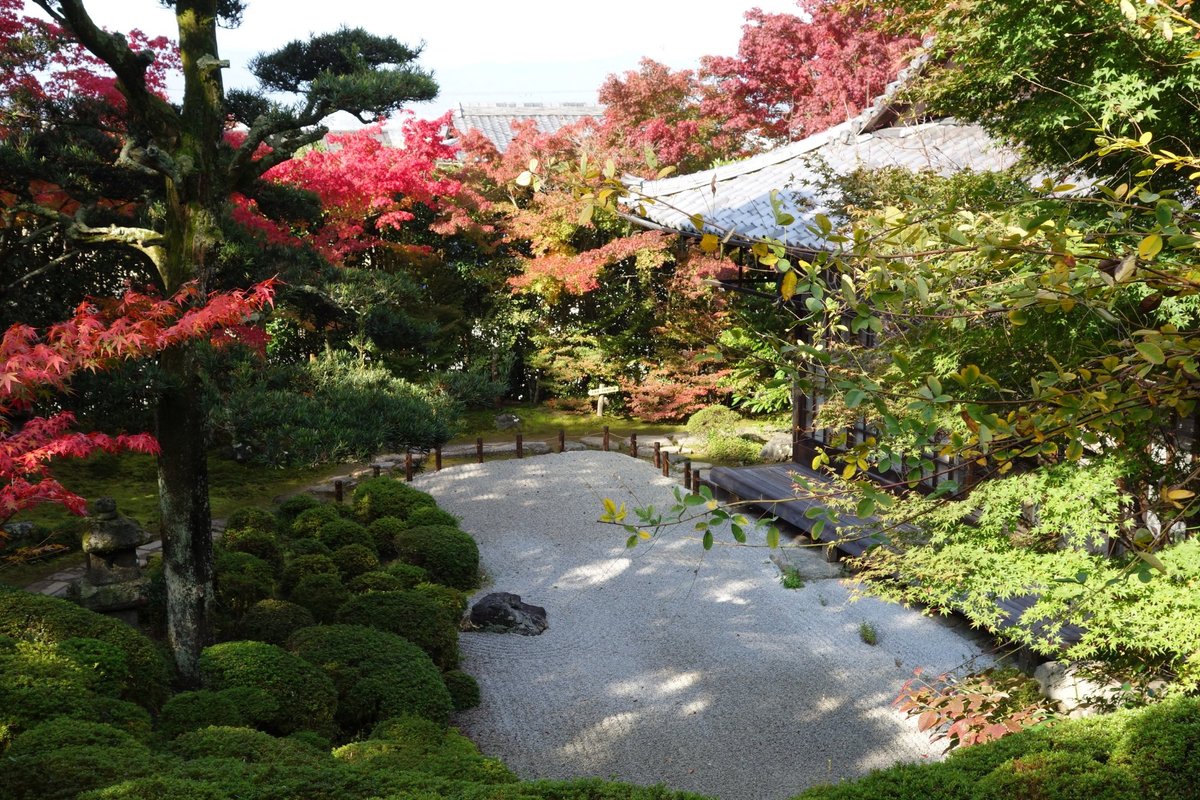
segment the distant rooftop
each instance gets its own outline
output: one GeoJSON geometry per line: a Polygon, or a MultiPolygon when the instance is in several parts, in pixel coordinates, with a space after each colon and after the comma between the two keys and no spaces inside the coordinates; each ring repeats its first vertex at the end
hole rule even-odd
{"type": "Polygon", "coordinates": [[[542,133],[552,133],[586,118],[600,118],[604,112],[604,107],[585,103],[496,103],[492,104],[461,104],[453,111],[452,124],[459,131],[477,130],[496,146],[498,151],[504,152],[513,140],[513,121],[532,120],[542,133]]]}

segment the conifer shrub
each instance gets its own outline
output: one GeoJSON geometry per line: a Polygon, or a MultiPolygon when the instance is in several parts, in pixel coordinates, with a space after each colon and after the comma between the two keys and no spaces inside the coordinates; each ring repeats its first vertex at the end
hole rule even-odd
{"type": "Polygon", "coordinates": [[[411,526],[407,522],[395,517],[385,516],[374,520],[367,525],[367,530],[371,535],[378,553],[381,559],[391,559],[396,556],[395,547],[395,537],[402,530],[411,526]]]}
{"type": "Polygon", "coordinates": [[[287,541],[284,547],[285,558],[290,559],[305,555],[318,555],[331,556],[332,552],[328,546],[313,538],[305,538],[301,539],[295,539],[287,541]]]}
{"type": "Polygon", "coordinates": [[[74,638],[97,639],[115,646],[124,653],[129,675],[121,689],[120,696],[152,710],[156,710],[167,697],[169,674],[167,663],[158,648],[143,634],[118,620],[89,611],[67,601],[0,586],[0,636],[7,636],[17,640],[38,641],[51,644],[74,638]]]}
{"type": "Polygon", "coordinates": [[[5,756],[5,767],[0,772],[0,796],[14,800],[73,800],[79,793],[155,772],[159,765],[147,746],[130,735],[110,725],[65,718],[60,718],[37,725],[14,739],[5,756]]]}
{"type": "Polygon", "coordinates": [[[316,574],[304,578],[293,590],[290,596],[291,601],[307,609],[318,622],[326,623],[335,621],[340,608],[352,596],[338,574],[316,574]]]}
{"type": "Polygon", "coordinates": [[[348,590],[355,594],[373,591],[398,591],[412,587],[404,581],[386,571],[370,571],[353,578],[347,585],[348,590]]]}
{"type": "Polygon", "coordinates": [[[338,690],[337,722],[344,736],[352,736],[365,731],[383,719],[399,715],[412,714],[444,725],[452,709],[452,698],[436,666],[423,650],[400,636],[360,625],[341,624],[306,628],[296,632],[289,643],[290,650],[308,662],[324,670],[338,690]]]}
{"type": "Polygon", "coordinates": [[[985,776],[975,785],[972,800],[1011,800],[1015,798],[1037,798],[1041,800],[1140,800],[1143,796],[1133,778],[1125,771],[1116,766],[1096,761],[1080,753],[1062,752],[1042,752],[1007,761],[985,776]]]}
{"type": "Polygon", "coordinates": [[[424,506],[436,506],[436,502],[432,496],[391,478],[381,477],[365,480],[357,486],[353,495],[353,507],[355,515],[361,522],[368,523],[384,517],[393,517],[405,521],[414,509],[424,506]]]}
{"type": "Polygon", "coordinates": [[[226,519],[226,532],[230,531],[255,530],[268,533],[276,532],[278,523],[275,515],[264,509],[247,505],[234,511],[226,519]]]}
{"type": "Polygon", "coordinates": [[[402,588],[409,589],[429,581],[429,574],[421,567],[401,561],[396,561],[389,564],[384,568],[387,573],[395,577],[404,584],[402,588]]]}
{"type": "Polygon", "coordinates": [[[349,544],[337,549],[333,554],[332,559],[336,565],[343,580],[348,581],[364,573],[376,570],[379,566],[379,560],[372,549],[359,544],[349,544]]]}
{"type": "Polygon", "coordinates": [[[120,782],[114,785],[86,792],[79,795],[79,800],[229,800],[230,795],[212,782],[162,775],[152,775],[120,782]]]}
{"type": "Polygon", "coordinates": [[[317,539],[335,552],[340,548],[351,545],[359,545],[374,553],[375,549],[374,539],[364,526],[352,520],[344,519],[339,519],[324,523],[317,532],[317,539]]]}
{"type": "Polygon", "coordinates": [[[242,639],[260,641],[282,646],[296,629],[317,624],[311,612],[299,604],[283,600],[266,599],[255,603],[246,613],[237,628],[242,639]]]}
{"type": "Polygon", "coordinates": [[[460,519],[456,516],[436,506],[420,506],[411,512],[407,520],[408,527],[415,527],[435,525],[441,525],[453,527],[458,527],[460,519]]]}
{"type": "Polygon", "coordinates": [[[87,676],[90,688],[97,693],[114,697],[120,697],[128,687],[130,678],[128,659],[124,651],[114,644],[99,639],[87,637],[72,637],[59,642],[56,648],[58,652],[80,666],[87,676]]]}
{"type": "Polygon", "coordinates": [[[298,583],[306,577],[321,574],[338,575],[337,566],[329,555],[314,554],[297,556],[288,561],[284,568],[280,583],[280,588],[285,595],[290,595],[298,583]]]}
{"type": "Polygon", "coordinates": [[[442,677],[450,694],[454,710],[461,711],[476,707],[480,704],[481,698],[480,689],[476,680],[470,674],[457,670],[450,670],[444,673],[442,677]]]}
{"type": "Polygon", "coordinates": [[[268,562],[250,553],[236,552],[222,548],[217,551],[214,563],[214,590],[218,609],[234,620],[240,619],[250,607],[261,600],[271,597],[275,587],[275,571],[268,562]]]}
{"type": "MultiPolygon", "coordinates": [[[[475,744],[455,730],[419,717],[405,716],[386,720],[378,725],[367,740],[352,743],[333,750],[333,756],[340,761],[377,770],[418,772],[491,786],[516,782],[516,776],[499,760],[482,756],[475,744]]],[[[481,796],[509,797],[511,795],[480,792],[481,796]]],[[[536,797],[540,795],[517,793],[516,797],[536,797]]]]}
{"type": "Polygon", "coordinates": [[[454,668],[458,665],[457,629],[444,609],[426,595],[411,590],[396,592],[374,592],[353,596],[338,610],[338,620],[344,624],[368,626],[400,636],[424,650],[439,668],[445,670],[454,668]]]}
{"type": "Polygon", "coordinates": [[[317,763],[329,757],[301,741],[289,738],[278,738],[267,733],[246,727],[228,726],[211,726],[182,733],[170,743],[170,751],[186,760],[211,759],[235,759],[251,763],[262,763],[281,767],[317,763]]]}
{"type": "Polygon", "coordinates": [[[721,404],[714,404],[705,407],[695,412],[689,417],[686,425],[688,433],[693,435],[708,436],[714,434],[732,434],[742,421],[742,416],[735,411],[721,404]]]}
{"type": "Polygon", "coordinates": [[[269,564],[277,577],[281,573],[284,560],[284,553],[277,535],[274,531],[266,531],[254,527],[226,529],[222,538],[222,545],[225,550],[250,554],[256,556],[269,564]]]}
{"type": "Polygon", "coordinates": [[[281,502],[276,508],[275,513],[277,529],[283,532],[291,532],[293,521],[302,513],[323,504],[310,494],[302,493],[288,498],[281,502]]]}
{"type": "Polygon", "coordinates": [[[426,570],[431,581],[464,590],[469,590],[478,586],[479,552],[474,539],[468,534],[455,527],[445,526],[423,526],[400,531],[395,540],[398,557],[405,562],[418,565],[426,570]]]}
{"type": "Polygon", "coordinates": [[[163,738],[173,739],[183,733],[211,726],[243,726],[246,721],[241,711],[227,693],[208,690],[180,692],[165,703],[159,715],[157,728],[163,738]]]}
{"type": "Polygon", "coordinates": [[[293,520],[290,527],[291,538],[318,538],[317,533],[323,525],[333,521],[343,519],[342,514],[333,503],[321,503],[300,512],[293,520]]]}
{"type": "Polygon", "coordinates": [[[1169,700],[1142,710],[1131,718],[1114,753],[1114,761],[1124,766],[1141,787],[1144,796],[1164,800],[1181,800],[1200,797],[1200,698],[1190,697],[1169,700]]]}
{"type": "Polygon", "coordinates": [[[413,589],[418,592],[425,595],[440,605],[448,614],[451,620],[456,623],[461,620],[467,610],[469,602],[466,593],[452,587],[441,584],[424,581],[415,585],[413,589]]]}
{"type": "Polygon", "coordinates": [[[277,710],[262,722],[266,731],[285,735],[297,730],[327,731],[332,725],[337,696],[335,688],[324,672],[282,648],[262,642],[240,641],[222,643],[206,648],[201,654],[199,664],[204,688],[218,691],[236,688],[256,688],[262,690],[274,701],[277,710]]]}

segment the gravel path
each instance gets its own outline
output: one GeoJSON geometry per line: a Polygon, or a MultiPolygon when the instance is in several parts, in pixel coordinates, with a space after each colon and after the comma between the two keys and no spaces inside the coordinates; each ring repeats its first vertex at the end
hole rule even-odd
{"type": "Polygon", "coordinates": [[[889,706],[898,688],[917,666],[939,673],[983,652],[981,644],[931,618],[869,598],[850,602],[851,589],[812,549],[783,551],[808,579],[802,590],[783,589],[767,549],[718,546],[705,554],[698,540],[678,529],[626,551],[623,530],[597,523],[603,496],[632,505],[671,506],[671,482],[651,466],[617,453],[580,452],[456,467],[420,477],[415,485],[433,494],[476,537],[491,584],[479,593],[507,590],[548,609],[550,629],[538,637],[465,632],[460,638],[465,669],[478,678],[485,702],[455,721],[488,754],[500,757],[524,779],[596,776],[694,791],[727,800],[782,800],[811,785],[854,777],[899,761],[935,757],[939,750],[889,706]],[[862,643],[858,626],[866,621],[878,631],[878,646],[862,643]]]}

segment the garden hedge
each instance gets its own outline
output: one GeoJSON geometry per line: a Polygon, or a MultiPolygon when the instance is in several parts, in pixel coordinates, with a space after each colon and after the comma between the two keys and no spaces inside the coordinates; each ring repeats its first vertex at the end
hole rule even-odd
{"type": "Polygon", "coordinates": [[[338,620],[344,624],[364,625],[401,636],[424,650],[442,670],[453,669],[458,665],[457,629],[446,612],[437,602],[418,592],[412,590],[396,592],[372,592],[351,597],[338,611],[338,620]]]}
{"type": "Polygon", "coordinates": [[[353,507],[355,515],[359,520],[368,523],[384,517],[392,517],[405,520],[414,509],[425,506],[437,506],[433,497],[392,478],[380,477],[366,480],[358,485],[353,494],[353,507]]]}
{"type": "Polygon", "coordinates": [[[455,527],[445,526],[423,526],[403,530],[397,534],[395,542],[396,551],[401,560],[425,568],[431,581],[464,590],[477,588],[479,581],[479,551],[474,539],[468,534],[455,527]]]}
{"type": "Polygon", "coordinates": [[[283,600],[265,599],[250,607],[240,622],[238,628],[241,639],[261,641],[277,645],[283,645],[295,630],[317,624],[311,612],[299,604],[283,600]]]}

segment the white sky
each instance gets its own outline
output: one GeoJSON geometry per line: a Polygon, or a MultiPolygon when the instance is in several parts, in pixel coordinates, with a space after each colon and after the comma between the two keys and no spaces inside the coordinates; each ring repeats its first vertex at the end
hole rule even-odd
{"type": "MultiPolygon", "coordinates": [[[[418,64],[433,71],[441,89],[438,100],[413,107],[420,117],[432,117],[460,103],[533,102],[595,102],[598,86],[608,74],[634,69],[643,55],[677,68],[695,68],[702,55],[735,55],[746,9],[757,7],[769,12],[796,13],[796,0],[607,0],[602,3],[556,0],[444,0],[440,2],[398,0],[250,0],[240,29],[220,31],[221,57],[232,61],[226,73],[226,88],[249,88],[255,82],[244,66],[256,53],[272,50],[292,40],[345,27],[362,27],[376,34],[391,35],[408,44],[427,43],[418,64]]],[[[150,35],[166,34],[176,38],[173,15],[155,0],[87,0],[86,5],[96,23],[113,31],[137,27],[150,35]]]]}

